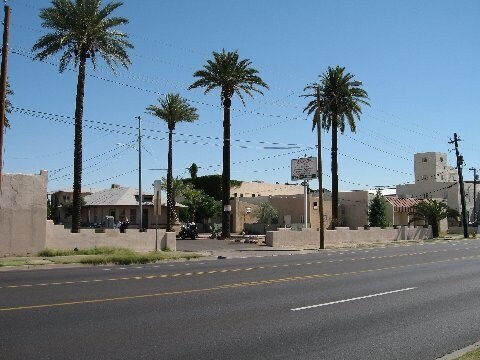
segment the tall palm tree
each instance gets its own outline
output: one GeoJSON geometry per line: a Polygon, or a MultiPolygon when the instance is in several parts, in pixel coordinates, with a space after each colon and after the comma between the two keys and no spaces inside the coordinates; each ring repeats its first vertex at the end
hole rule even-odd
{"type": "Polygon", "coordinates": [[[202,69],[195,72],[194,77],[199,78],[187,89],[200,88],[205,88],[205,94],[216,88],[220,88],[221,92],[220,94],[222,105],[224,109],[224,118],[223,125],[224,129],[223,160],[222,189],[222,235],[225,239],[230,237],[230,211],[227,211],[230,207],[230,119],[231,99],[236,93],[245,106],[243,94],[244,93],[252,97],[254,92],[263,94],[259,87],[268,88],[268,86],[258,75],[258,71],[251,67],[251,62],[249,59],[239,60],[239,56],[238,51],[232,52],[227,52],[223,49],[221,53],[213,52],[213,60],[207,60],[207,64],[202,69]]]}
{"type": "MultiPolygon", "coordinates": [[[[183,179],[177,176],[178,177],[172,178],[170,187],[171,189],[171,197],[173,200],[173,210],[171,210],[170,215],[173,218],[172,223],[174,222],[176,218],[175,207],[175,199],[176,199],[178,195],[182,195],[187,187],[188,186],[184,183],[183,179]]],[[[168,192],[168,184],[167,178],[163,177],[162,176],[161,183],[161,189],[168,192]]],[[[169,221],[167,215],[167,222],[169,221]]],[[[167,204],[167,210],[168,208],[168,202],[167,204]]]]}
{"type": "MultiPolygon", "coordinates": [[[[338,162],[337,158],[338,150],[338,129],[343,135],[346,125],[348,124],[352,133],[356,131],[355,119],[360,120],[360,115],[362,112],[361,105],[369,105],[367,92],[361,88],[361,82],[354,80],[354,75],[345,71],[344,67],[335,66],[335,68],[329,67],[325,73],[321,74],[319,83],[307,85],[306,89],[316,90],[314,94],[307,94],[307,96],[315,96],[315,100],[311,101],[306,108],[309,114],[318,110],[321,120],[323,128],[327,130],[332,129],[331,167],[332,175],[332,228],[338,225],[339,221],[338,214],[338,162]],[[319,94],[315,93],[319,90],[319,94]]],[[[314,118],[314,127],[316,122],[314,118]]]]}
{"type": "Polygon", "coordinates": [[[127,68],[130,62],[126,49],[134,47],[127,41],[127,35],[115,29],[118,26],[128,24],[128,19],[110,16],[116,9],[121,6],[122,2],[112,2],[102,7],[101,0],[52,0],[50,8],[41,9],[39,17],[43,20],[42,26],[53,31],[43,36],[34,44],[33,49],[36,54],[35,59],[42,60],[59,52],[63,53],[60,59],[59,71],[63,72],[73,59],[75,67],[78,67],[75,114],[74,163],[73,198],[72,233],[79,232],[81,215],[82,149],[82,127],[86,68],[87,60],[90,59],[95,70],[97,62],[97,56],[102,57],[114,73],[114,66],[121,65],[127,68]]]}
{"type": "Polygon", "coordinates": [[[198,119],[197,109],[189,105],[187,100],[182,98],[179,94],[173,94],[169,93],[164,99],[158,98],[160,106],[155,105],[151,105],[146,108],[147,112],[167,122],[169,132],[168,153],[167,180],[167,231],[172,231],[172,225],[175,219],[175,200],[173,196],[172,183],[172,159],[173,137],[173,132],[177,123],[180,122],[192,122],[198,119]]]}

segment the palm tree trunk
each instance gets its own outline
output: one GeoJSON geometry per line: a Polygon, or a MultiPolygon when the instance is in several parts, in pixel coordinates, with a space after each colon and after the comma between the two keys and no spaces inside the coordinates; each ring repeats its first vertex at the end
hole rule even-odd
{"type": "Polygon", "coordinates": [[[338,224],[338,164],[337,160],[338,150],[338,128],[337,117],[338,116],[334,115],[332,121],[332,145],[331,154],[332,160],[331,164],[332,176],[332,221],[331,228],[334,229],[338,224]]]}
{"type": "Polygon", "coordinates": [[[432,228],[432,237],[434,238],[438,238],[439,236],[439,225],[440,227],[439,221],[435,219],[431,224],[432,228]]]}
{"type": "Polygon", "coordinates": [[[231,99],[228,98],[223,101],[224,111],[224,134],[223,157],[223,164],[222,187],[222,235],[225,239],[230,237],[230,210],[228,210],[230,206],[230,117],[231,99]]]}
{"type": "Polygon", "coordinates": [[[76,106],[75,113],[75,124],[74,147],[74,170],[73,193],[72,229],[71,227],[71,233],[78,233],[80,228],[81,216],[81,209],[82,205],[81,200],[82,165],[82,133],[83,111],[84,94],[87,56],[86,51],[82,50],[80,55],[79,70],[77,81],[76,106]]]}
{"type": "Polygon", "coordinates": [[[175,215],[174,208],[175,204],[174,203],[173,191],[172,186],[173,188],[172,173],[172,163],[173,131],[169,128],[169,139],[168,154],[167,177],[167,232],[172,232],[172,224],[174,221],[174,213],[175,215]]]}

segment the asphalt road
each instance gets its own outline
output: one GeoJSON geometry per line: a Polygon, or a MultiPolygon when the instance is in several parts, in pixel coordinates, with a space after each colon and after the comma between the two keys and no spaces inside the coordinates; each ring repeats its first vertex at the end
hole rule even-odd
{"type": "Polygon", "coordinates": [[[84,267],[47,270],[10,271],[0,273],[0,359],[328,359],[435,359],[480,340],[480,241],[471,240],[375,249],[326,251],[307,254],[243,258],[209,261],[204,260],[139,266],[84,267]]]}

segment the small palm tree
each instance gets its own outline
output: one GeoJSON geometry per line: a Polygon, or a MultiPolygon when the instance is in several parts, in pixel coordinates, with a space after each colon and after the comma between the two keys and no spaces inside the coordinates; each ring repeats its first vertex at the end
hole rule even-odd
{"type": "Polygon", "coordinates": [[[233,52],[227,52],[223,49],[221,53],[213,52],[213,60],[208,60],[203,69],[195,72],[194,77],[199,78],[187,89],[200,88],[205,88],[205,94],[216,88],[220,88],[221,91],[220,96],[224,112],[224,119],[223,124],[224,130],[222,192],[222,206],[224,210],[222,214],[222,236],[226,238],[230,237],[230,211],[225,211],[230,205],[230,118],[231,100],[234,94],[237,94],[244,105],[245,103],[243,95],[244,93],[252,97],[254,92],[263,94],[259,87],[268,88],[268,86],[258,75],[258,71],[251,67],[251,62],[249,59],[239,60],[239,55],[237,51],[233,52]]]}
{"type": "Polygon", "coordinates": [[[437,238],[439,236],[440,220],[447,218],[453,218],[458,220],[460,216],[458,211],[449,207],[445,202],[432,199],[428,199],[421,202],[414,206],[413,211],[413,219],[409,220],[412,222],[420,220],[424,220],[427,224],[432,226],[432,232],[433,238],[437,238]]]}
{"type": "Polygon", "coordinates": [[[168,153],[167,180],[167,231],[172,231],[172,225],[175,220],[175,198],[173,197],[172,182],[172,159],[173,137],[173,132],[177,123],[180,122],[192,122],[198,119],[197,109],[189,105],[187,100],[182,98],[179,94],[173,94],[169,93],[164,99],[158,98],[160,106],[155,105],[151,105],[146,108],[147,112],[167,122],[169,132],[168,153]]]}
{"type": "Polygon", "coordinates": [[[326,73],[321,74],[319,83],[308,84],[305,90],[312,90],[312,93],[304,95],[316,97],[305,108],[309,115],[315,111],[316,115],[314,119],[313,128],[321,121],[323,128],[327,130],[332,129],[332,146],[331,151],[332,163],[331,167],[332,173],[332,228],[338,224],[338,129],[343,135],[346,125],[348,124],[352,133],[356,131],[355,119],[360,120],[360,115],[362,112],[361,105],[365,105],[369,106],[367,92],[359,86],[362,82],[354,81],[354,75],[345,72],[345,68],[337,66],[335,68],[329,67],[326,73]]]}
{"type": "Polygon", "coordinates": [[[95,70],[98,55],[104,59],[108,66],[114,71],[114,66],[119,65],[126,67],[130,64],[130,59],[125,49],[134,47],[127,40],[128,36],[114,28],[128,23],[127,19],[120,17],[112,17],[111,14],[123,4],[119,2],[112,2],[103,7],[100,0],[52,0],[50,8],[41,9],[40,14],[42,21],[42,26],[53,31],[43,36],[33,45],[33,50],[36,54],[35,59],[42,60],[59,52],[63,52],[60,60],[59,71],[63,72],[68,66],[72,60],[78,69],[75,115],[74,164],[73,197],[72,233],[79,232],[81,215],[82,149],[82,129],[86,68],[87,60],[90,59],[95,70]]]}

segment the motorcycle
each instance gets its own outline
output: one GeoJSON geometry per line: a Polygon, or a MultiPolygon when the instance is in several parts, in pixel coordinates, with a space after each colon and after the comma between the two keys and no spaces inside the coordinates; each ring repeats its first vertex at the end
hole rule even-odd
{"type": "Polygon", "coordinates": [[[198,235],[196,228],[196,224],[194,223],[190,223],[192,224],[183,224],[179,233],[179,236],[183,239],[187,238],[188,237],[192,239],[193,240],[195,240],[198,235]]]}

